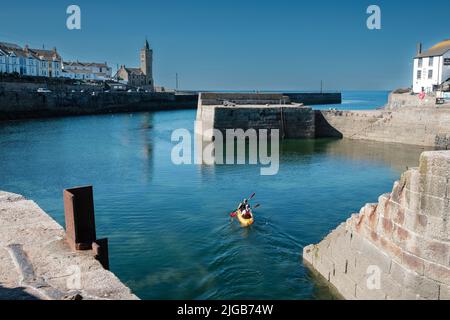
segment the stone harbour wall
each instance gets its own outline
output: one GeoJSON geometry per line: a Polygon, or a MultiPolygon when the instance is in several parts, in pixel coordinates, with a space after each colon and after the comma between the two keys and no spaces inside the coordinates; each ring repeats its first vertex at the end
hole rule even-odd
{"type": "Polygon", "coordinates": [[[316,137],[341,137],[360,140],[368,140],[381,142],[398,143],[434,147],[445,150],[450,148],[450,107],[439,107],[422,108],[414,107],[406,107],[393,110],[351,111],[316,111],[316,137]]]}
{"type": "Polygon", "coordinates": [[[212,138],[207,131],[213,128],[220,130],[224,135],[227,129],[243,129],[244,131],[250,129],[266,129],[270,130],[275,129],[279,130],[280,137],[289,138],[315,138],[315,130],[314,111],[310,108],[299,106],[281,106],[272,105],[270,106],[239,106],[235,107],[215,106],[202,106],[198,111],[197,116],[197,120],[202,122],[202,134],[205,140],[211,140],[212,138]]]}
{"type": "Polygon", "coordinates": [[[57,91],[49,93],[39,93],[35,91],[5,91],[0,89],[0,120],[9,120],[33,118],[97,114],[129,112],[141,112],[163,110],[186,109],[195,109],[197,105],[197,94],[185,95],[176,95],[172,93],[102,92],[96,92],[93,96],[92,91],[78,92],[57,91]]]}
{"type": "Polygon", "coordinates": [[[303,253],[305,264],[318,272],[347,299],[405,299],[450,300],[450,151],[423,152],[420,159],[420,166],[406,171],[399,181],[395,182],[392,192],[380,196],[378,203],[365,205],[358,214],[354,214],[318,244],[305,247],[303,253]]]}
{"type": "Polygon", "coordinates": [[[257,130],[262,129],[270,130],[275,129],[279,130],[280,137],[287,138],[315,138],[315,115],[313,110],[309,107],[305,107],[301,104],[296,104],[290,103],[288,98],[281,94],[265,93],[258,94],[240,93],[200,93],[199,98],[197,112],[197,131],[207,141],[212,140],[212,129],[216,129],[225,134],[226,129],[240,129],[244,130],[253,129],[257,130]],[[201,121],[201,127],[198,126],[201,121]]]}

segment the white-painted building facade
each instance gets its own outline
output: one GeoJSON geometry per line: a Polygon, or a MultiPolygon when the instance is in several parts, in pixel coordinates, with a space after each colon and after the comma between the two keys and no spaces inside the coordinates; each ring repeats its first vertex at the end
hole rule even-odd
{"type": "Polygon", "coordinates": [[[104,63],[94,63],[80,62],[78,61],[74,62],[68,61],[63,63],[63,76],[73,79],[84,80],[98,80],[102,81],[111,79],[112,75],[112,68],[109,67],[106,62],[104,63]]]}
{"type": "Polygon", "coordinates": [[[34,76],[38,75],[39,61],[37,57],[31,53],[23,49],[16,45],[12,44],[0,43],[0,72],[7,73],[17,73],[21,75],[27,75],[34,76]]]}
{"type": "Polygon", "coordinates": [[[55,49],[50,50],[30,49],[27,45],[24,49],[15,44],[5,43],[0,43],[0,72],[7,73],[16,73],[20,75],[50,77],[61,77],[62,71],[61,58],[55,49]]]}
{"type": "Polygon", "coordinates": [[[436,91],[440,85],[450,78],[450,39],[441,42],[424,52],[421,49],[421,45],[419,45],[417,54],[414,60],[413,89],[413,93],[417,93],[425,92],[427,93],[436,91]]]}

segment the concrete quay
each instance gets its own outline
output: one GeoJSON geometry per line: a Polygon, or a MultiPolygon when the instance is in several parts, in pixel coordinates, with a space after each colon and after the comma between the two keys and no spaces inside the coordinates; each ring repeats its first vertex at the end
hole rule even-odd
{"type": "Polygon", "coordinates": [[[314,138],[315,134],[314,121],[314,112],[310,107],[306,107],[298,103],[292,103],[289,97],[282,94],[273,94],[269,93],[257,94],[227,93],[200,93],[197,111],[197,116],[196,120],[202,124],[201,134],[206,142],[213,140],[212,129],[216,129],[224,133],[228,129],[240,129],[245,130],[252,129],[257,130],[261,129],[278,130],[281,138],[314,138]]]}
{"type": "Polygon", "coordinates": [[[365,300],[382,300],[386,299],[401,300],[450,300],[450,226],[448,222],[450,217],[450,151],[432,151],[422,153],[419,167],[411,169],[404,173],[399,181],[395,182],[392,192],[380,196],[378,203],[366,204],[359,212],[354,214],[319,243],[305,247],[303,251],[303,258],[306,265],[316,271],[346,299],[365,300]]]}
{"type": "Polygon", "coordinates": [[[66,241],[66,235],[64,229],[48,215],[34,202],[26,199],[21,195],[0,191],[0,300],[135,300],[139,298],[112,273],[104,269],[100,263],[94,257],[91,251],[72,251],[66,241]]]}
{"type": "Polygon", "coordinates": [[[348,111],[316,111],[315,117],[316,121],[316,137],[332,137],[345,138],[357,140],[367,140],[380,142],[395,143],[432,147],[445,150],[450,149],[450,106],[441,106],[437,107],[420,108],[416,107],[406,107],[390,110],[348,111]]]}

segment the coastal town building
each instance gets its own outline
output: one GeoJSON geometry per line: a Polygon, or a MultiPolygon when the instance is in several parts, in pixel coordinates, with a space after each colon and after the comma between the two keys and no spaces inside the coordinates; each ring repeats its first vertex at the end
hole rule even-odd
{"type": "Polygon", "coordinates": [[[30,52],[39,58],[40,62],[39,72],[40,70],[39,76],[52,77],[58,78],[62,76],[62,59],[58,52],[56,48],[51,49],[53,50],[37,49],[32,49],[25,45],[25,51],[30,52]]]}
{"type": "Polygon", "coordinates": [[[62,73],[61,58],[56,49],[51,50],[37,49],[32,49],[27,46],[23,48],[15,44],[0,42],[1,57],[0,60],[0,72],[9,73],[16,73],[20,75],[52,77],[60,77],[62,73]]]}
{"type": "Polygon", "coordinates": [[[153,72],[153,51],[150,46],[146,39],[144,47],[140,50],[140,68],[130,68],[122,65],[116,74],[115,78],[118,80],[123,82],[130,86],[134,87],[138,87],[152,91],[154,91],[153,72]]]}
{"type": "Polygon", "coordinates": [[[83,80],[96,80],[103,81],[111,79],[112,75],[112,68],[107,65],[107,62],[102,63],[90,62],[68,61],[63,61],[63,77],[74,79],[83,80]]]}
{"type": "Polygon", "coordinates": [[[0,72],[7,73],[17,73],[21,75],[27,75],[34,76],[38,75],[39,61],[38,57],[31,53],[14,44],[6,43],[0,43],[0,72]]]}
{"type": "Polygon", "coordinates": [[[418,46],[417,54],[414,60],[413,87],[413,92],[418,93],[425,92],[427,93],[437,91],[443,83],[449,80],[450,76],[450,38],[437,44],[430,48],[429,50],[422,52],[422,46],[420,43],[418,46]]]}

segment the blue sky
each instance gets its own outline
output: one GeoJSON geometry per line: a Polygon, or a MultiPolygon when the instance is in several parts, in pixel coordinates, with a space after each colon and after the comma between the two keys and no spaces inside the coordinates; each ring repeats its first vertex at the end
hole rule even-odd
{"type": "Polygon", "coordinates": [[[0,9],[0,40],[39,47],[57,47],[65,60],[75,59],[91,61],[107,61],[114,67],[118,64],[139,66],[139,50],[147,36],[154,50],[154,74],[156,85],[175,86],[175,73],[179,73],[180,88],[202,90],[318,90],[322,79],[327,90],[384,90],[410,85],[412,74],[412,58],[415,53],[417,42],[423,41],[425,48],[450,37],[450,0],[410,1],[395,0],[383,1],[299,1],[227,0],[157,1],[64,0],[16,1],[2,2],[0,9]],[[82,31],[69,31],[66,27],[66,7],[71,4],[80,5],[82,12],[82,31]],[[366,8],[372,4],[380,5],[382,12],[382,29],[374,31],[366,28],[366,8]]]}

